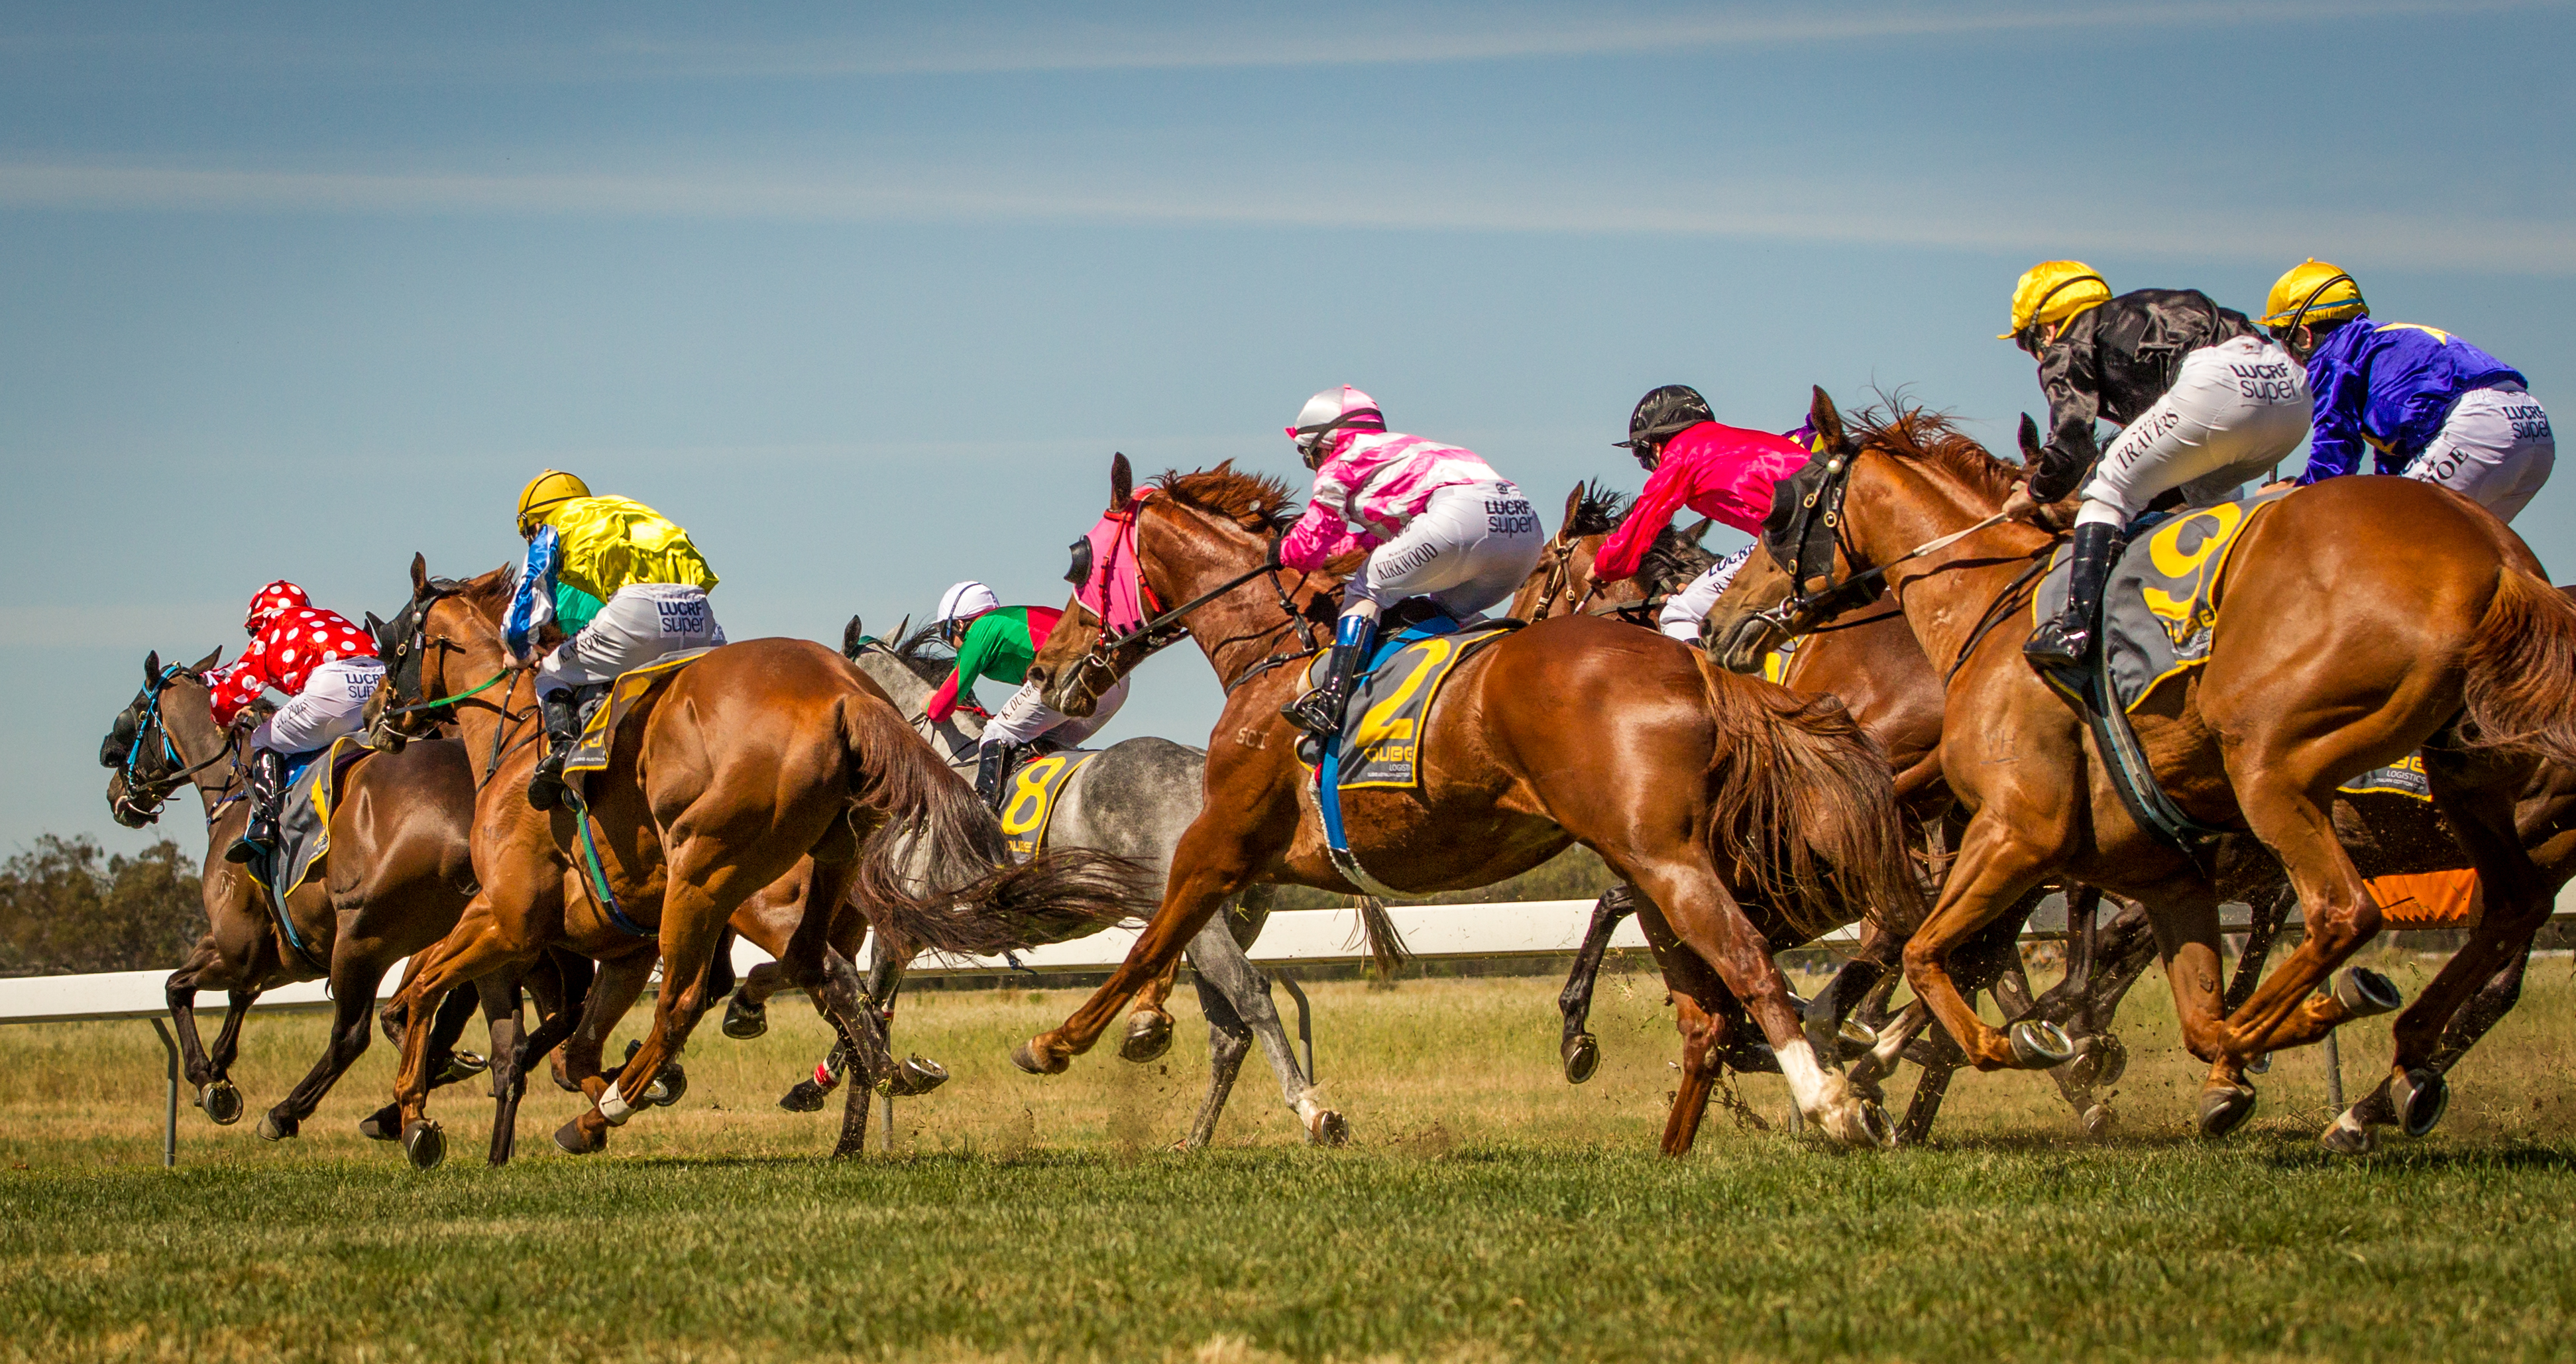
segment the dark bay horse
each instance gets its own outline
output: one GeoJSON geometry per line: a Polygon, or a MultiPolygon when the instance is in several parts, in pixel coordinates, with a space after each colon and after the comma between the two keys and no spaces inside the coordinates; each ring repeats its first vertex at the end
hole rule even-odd
{"type": "Polygon", "coordinates": [[[1746,666],[1784,630],[1801,632],[1852,608],[1867,574],[1883,574],[1927,658],[1949,661],[1941,751],[1944,777],[1973,816],[1932,918],[1905,951],[1908,979],[1976,1065],[2029,1064],[1968,1008],[1949,978],[1948,953],[2043,878],[2066,875],[2145,902],[2164,951],[2188,1047],[2213,1065],[2200,1107],[2203,1131],[2223,1134],[2252,1111],[2245,1064],[2263,1052],[2316,1040],[2352,1011],[2314,988],[2377,929],[2380,915],[2330,813],[2341,784],[2424,747],[2434,801],[2488,893],[2488,910],[2469,942],[2398,1019],[2387,1109],[2411,1132],[2430,1130],[2446,1098],[2440,1036],[2463,1002],[2504,969],[2550,912],[2551,888],[2515,826],[2515,800],[2535,782],[2539,762],[2576,758],[2576,608],[2547,584],[2526,546],[2499,522],[2456,495],[2404,479],[2350,478],[2298,490],[2275,505],[2235,543],[2207,663],[2134,717],[2157,780],[2195,823],[2251,832],[2288,873],[2307,922],[2307,940],[2232,1011],[2220,1001],[2216,869],[2143,828],[2121,800],[2080,716],[2022,661],[2014,620],[2051,535],[2020,523],[1987,524],[2020,475],[1927,413],[1899,412],[1850,432],[1819,390],[1820,466],[1837,523],[1830,577],[1797,584],[1776,568],[1737,583],[1712,629],[1730,666],[1746,666]],[[2391,527],[2404,527],[2404,551],[2385,543],[2391,527]]]}
{"type": "MultiPolygon", "coordinates": [[[[1884,764],[1838,706],[1723,673],[1675,642],[1613,622],[1578,616],[1537,623],[1462,661],[1427,713],[1418,788],[1355,790],[1344,799],[1353,854],[1380,879],[1411,894],[1483,885],[1526,871],[1580,840],[1649,897],[1639,913],[1650,934],[1688,945],[1667,955],[1670,981],[1719,1023],[1701,1054],[1688,1054],[1687,1089],[1715,1083],[1718,1058],[1745,1040],[1734,1025],[1749,1008],[1808,1120],[1843,1143],[1877,1144],[1887,1137],[1885,1116],[1849,1088],[1831,1045],[1812,1046],[1771,953],[1872,912],[1914,913],[1920,897],[1896,831],[1884,764]]],[[[1055,1073],[1092,1045],[1127,1000],[1166,968],[1227,898],[1259,880],[1359,894],[1331,860],[1292,728],[1278,711],[1301,684],[1295,621],[1333,581],[1314,578],[1289,591],[1219,590],[1253,583],[1295,506],[1284,484],[1229,467],[1169,476],[1138,494],[1123,456],[1112,464],[1110,516],[1133,518],[1133,561],[1149,600],[1194,603],[1183,620],[1230,694],[1209,746],[1205,805],[1176,850],[1162,905],[1120,969],[1060,1029],[1029,1040],[1013,1056],[1025,1071],[1055,1073]]],[[[1049,704],[1071,715],[1088,714],[1098,693],[1153,652],[1156,636],[1108,640],[1077,602],[1033,665],[1049,704]]],[[[1703,1094],[1676,1102],[1674,1127],[1704,1104],[1703,1094]]]]}
{"type": "Polygon", "coordinates": [[[1140,904],[1138,869],[1113,858],[1068,851],[1014,867],[995,819],[918,736],[882,692],[827,646],[767,638],[721,646],[655,684],[627,715],[609,768],[590,777],[588,803],[536,812],[523,793],[541,746],[525,671],[511,662],[500,626],[512,586],[506,567],[465,582],[432,580],[416,557],[413,600],[388,629],[387,677],[370,709],[380,739],[431,722],[447,701],[480,769],[470,844],[478,888],[459,923],[402,993],[411,1020],[396,1088],[407,1154],[421,1167],[441,1158],[444,1140],[425,1116],[427,1013],[447,989],[560,942],[602,962],[599,1009],[616,1016],[638,997],[658,959],[665,976],[648,1036],[625,1068],[634,1096],[600,1074],[592,1030],[576,1036],[575,1072],[595,1104],[556,1135],[574,1153],[593,1151],[640,1105],[643,1082],[677,1054],[713,997],[711,964],[728,919],[754,893],[802,871],[805,911],[778,958],[791,983],[807,991],[851,1046],[859,1074],[847,1097],[841,1150],[856,1151],[870,1089],[895,1067],[855,966],[830,941],[849,897],[898,940],[977,954],[1097,929],[1140,904]]]}
{"type": "MultiPolygon", "coordinates": [[[[328,978],[335,1013],[325,1052],[305,1078],[261,1119],[259,1133],[272,1140],[294,1136],[341,1075],[366,1049],[378,988],[391,966],[438,941],[457,922],[473,879],[464,836],[473,792],[461,744],[425,741],[403,755],[374,755],[358,760],[343,774],[324,874],[288,896],[283,924],[246,869],[222,857],[247,820],[244,737],[215,725],[203,676],[220,652],[191,667],[164,666],[155,652],[144,661],[145,686],[116,718],[102,747],[101,763],[113,769],[106,794],[115,819],[131,828],[150,824],[181,785],[196,784],[205,809],[209,835],[201,887],[211,930],[167,985],[188,1076],[199,1088],[199,1104],[220,1124],[238,1119],[242,1100],[226,1074],[248,1005],[264,990],[292,982],[328,978]],[[200,1045],[191,1004],[198,988],[227,987],[233,1002],[211,1056],[200,1045]]],[[[434,1026],[433,1068],[444,1083],[466,1074],[447,1065],[447,1052],[474,1000],[462,995],[434,1026]]],[[[568,1019],[587,982],[543,974],[531,982],[549,1019],[568,1019]]],[[[509,1023],[494,1015],[495,1082],[505,1085],[516,1061],[515,993],[509,1023]]]]}

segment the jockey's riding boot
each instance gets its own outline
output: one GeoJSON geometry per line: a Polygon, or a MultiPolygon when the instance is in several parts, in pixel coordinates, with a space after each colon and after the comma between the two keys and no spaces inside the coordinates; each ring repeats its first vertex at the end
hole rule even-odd
{"type": "Polygon", "coordinates": [[[531,808],[549,812],[559,804],[566,790],[563,769],[570,750],[579,737],[579,721],[574,692],[558,688],[545,692],[540,699],[547,749],[537,764],[528,784],[527,798],[531,808]]]}
{"type": "Polygon", "coordinates": [[[285,786],[283,757],[267,749],[255,749],[251,758],[249,779],[251,808],[244,833],[228,847],[225,859],[236,864],[247,864],[262,855],[274,855],[280,840],[279,817],[285,786]]]}
{"type": "Polygon", "coordinates": [[[975,791],[984,804],[998,814],[1003,804],[1004,784],[1019,745],[1003,741],[985,743],[980,749],[975,791]]]}
{"type": "Polygon", "coordinates": [[[1377,618],[1368,615],[1346,614],[1339,618],[1335,640],[1322,682],[1312,691],[1282,707],[1282,714],[1298,727],[1326,742],[1341,729],[1344,712],[1377,634],[1377,618]]]}
{"type": "Polygon", "coordinates": [[[2068,668],[2079,666],[2093,647],[2096,621],[2102,601],[2108,569],[2121,527],[2111,522],[2080,522],[2074,530],[2069,577],[2069,598],[2060,616],[2039,626],[2024,648],[2025,655],[2037,666],[2068,668]]]}

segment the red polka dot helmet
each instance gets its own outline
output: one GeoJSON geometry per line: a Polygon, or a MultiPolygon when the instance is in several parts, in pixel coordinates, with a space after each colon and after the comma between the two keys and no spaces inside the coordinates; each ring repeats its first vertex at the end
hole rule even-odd
{"type": "Polygon", "coordinates": [[[247,633],[257,635],[264,624],[283,612],[299,609],[311,609],[311,599],[304,589],[290,581],[280,580],[270,583],[258,591],[251,600],[246,614],[245,625],[247,633]]]}

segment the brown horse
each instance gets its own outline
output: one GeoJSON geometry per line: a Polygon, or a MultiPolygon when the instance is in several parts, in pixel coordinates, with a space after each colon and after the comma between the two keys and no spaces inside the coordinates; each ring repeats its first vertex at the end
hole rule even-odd
{"type": "MultiPolygon", "coordinates": [[[[1850,1091],[1830,1049],[1811,1046],[1771,953],[1880,907],[1910,914],[1919,895],[1894,829],[1884,765],[1838,707],[1721,673],[1675,642],[1595,617],[1547,620],[1507,636],[1461,661],[1427,713],[1418,789],[1353,791],[1344,798],[1351,853],[1378,878],[1413,894],[1482,885],[1526,871],[1579,840],[1651,899],[1639,909],[1650,931],[1686,942],[1669,978],[1715,1017],[1744,1000],[1777,1056],[1800,1109],[1828,1135],[1855,1144],[1885,1140],[1885,1116],[1850,1091]]],[[[1133,562],[1149,599],[1192,603],[1183,619],[1230,694],[1208,749],[1205,804],[1176,850],[1162,906],[1114,976],[1059,1029],[1029,1040],[1013,1056],[1026,1071],[1057,1073],[1091,1046],[1132,994],[1163,972],[1222,902],[1256,880],[1358,893],[1334,864],[1282,704],[1295,694],[1303,669],[1279,665],[1294,649],[1295,618],[1330,582],[1310,579],[1293,595],[1217,590],[1261,576],[1271,540],[1296,512],[1285,485],[1229,467],[1167,477],[1139,496],[1123,456],[1112,464],[1110,514],[1134,518],[1133,562]]],[[[1052,707],[1087,715],[1099,692],[1153,651],[1153,636],[1101,639],[1098,618],[1078,612],[1053,634],[1031,670],[1052,707]]],[[[1715,1080],[1695,1057],[1691,1084],[1715,1080]]]]}
{"type": "MultiPolygon", "coordinates": [[[[113,770],[106,793],[115,819],[131,828],[150,824],[181,785],[197,785],[208,817],[208,846],[201,888],[211,930],[168,984],[172,1014],[199,1104],[220,1124],[238,1119],[242,1100],[226,1074],[247,1006],[264,990],[295,981],[328,978],[335,1008],[325,1053],[301,1082],[262,1118],[258,1133],[271,1141],[291,1137],[369,1042],[369,1018],[386,971],[444,936],[463,910],[472,878],[464,836],[473,793],[461,744],[424,742],[405,754],[362,757],[343,773],[324,874],[288,895],[283,920],[244,868],[221,857],[247,821],[244,735],[215,726],[203,674],[220,656],[210,655],[193,667],[164,667],[155,652],[145,662],[145,685],[115,721],[102,747],[101,762],[113,770]],[[211,1057],[201,1048],[193,1017],[193,993],[209,986],[229,986],[233,1002],[211,1057]]],[[[507,1022],[496,1009],[507,982],[492,982],[490,990],[496,1092],[508,1088],[519,1060],[515,987],[507,1022]]],[[[449,1047],[470,1012],[473,997],[463,995],[435,1024],[431,1065],[444,1083],[473,1072],[449,1065],[449,1047]]],[[[543,1014],[567,1020],[586,980],[563,985],[550,974],[535,982],[543,1014]]]]}
{"type": "MultiPolygon", "coordinates": [[[[403,994],[411,1020],[396,1088],[407,1154],[423,1168],[443,1155],[443,1139],[424,1115],[428,1007],[456,984],[560,942],[601,961],[600,1008],[613,1018],[638,996],[658,957],[666,984],[628,1077],[651,1077],[679,1050],[712,998],[709,969],[726,923],[750,895],[803,870],[804,912],[779,958],[791,981],[812,996],[852,1046],[860,1071],[845,1110],[842,1150],[856,1150],[870,1088],[893,1071],[880,1016],[865,1002],[858,970],[829,943],[840,908],[851,894],[898,938],[952,951],[979,952],[1087,930],[1129,914],[1140,872],[1119,860],[1072,851],[1013,867],[995,818],[919,737],[883,693],[832,649],[806,641],[765,638],[722,646],[659,681],[627,712],[610,767],[590,777],[588,801],[539,813],[523,797],[542,742],[526,701],[527,673],[514,667],[501,633],[512,582],[506,568],[463,583],[431,580],[416,557],[413,601],[390,628],[386,681],[372,705],[381,736],[426,722],[450,702],[470,752],[482,758],[471,842],[478,889],[458,925],[403,994]]],[[[637,1106],[644,1080],[613,1084],[598,1073],[597,1038],[585,1027],[574,1069],[596,1105],[556,1134],[572,1153],[596,1151],[637,1106]]]]}
{"type": "Polygon", "coordinates": [[[2189,1049],[2213,1065],[2200,1107],[2203,1131],[2223,1134],[2252,1111],[2245,1063],[2267,1051],[2314,1041],[2351,1012],[2314,988],[2377,929],[2380,915],[2329,813],[2339,785],[2423,747],[2434,798],[2489,895],[2485,922],[2398,1022],[2389,1092],[2394,1115],[2417,1134],[2438,1120],[2447,1085],[2433,1061],[2443,1029],[2465,999],[2506,965],[2550,912],[2550,888],[2515,831],[2514,804],[2541,759],[2576,759],[2576,608],[2547,585],[2528,549],[2500,523],[2457,495],[2406,479],[2346,478],[2291,493],[2242,534],[2233,550],[2208,660],[2135,718],[2157,781],[2193,822],[2250,830],[2285,869],[2304,909],[2307,940],[2232,1012],[2219,1000],[2219,883],[2210,867],[2131,817],[2080,715],[2022,661],[2014,619],[2051,535],[1992,517],[2020,476],[1927,413],[1899,412],[1850,432],[1818,391],[1820,506],[1834,513],[1834,566],[1804,584],[1773,568],[1738,580],[1717,636],[1729,666],[1747,666],[1785,630],[1801,632],[1852,608],[1872,574],[1883,576],[1928,658],[1949,661],[1941,752],[1947,782],[1973,816],[1932,917],[1905,951],[1908,980],[1975,1064],[1987,1068],[2033,1064],[1969,1009],[1949,977],[1948,953],[2044,878],[2067,875],[2144,901],[2156,925],[2189,1049]],[[2388,527],[2405,528],[2403,553],[2385,543],[2388,527]]]}

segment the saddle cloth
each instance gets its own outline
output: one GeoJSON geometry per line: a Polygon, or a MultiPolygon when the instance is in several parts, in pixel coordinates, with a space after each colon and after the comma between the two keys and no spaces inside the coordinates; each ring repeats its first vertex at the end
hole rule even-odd
{"type": "Polygon", "coordinates": [[[606,769],[610,763],[616,738],[625,718],[652,690],[719,645],[675,653],[621,674],[608,686],[605,698],[590,711],[582,733],[564,763],[567,782],[582,781],[582,791],[587,801],[586,774],[606,769]]]}
{"type": "Polygon", "coordinates": [[[1005,796],[999,820],[1012,855],[1024,860],[1034,858],[1043,846],[1046,831],[1060,795],[1080,769],[1098,754],[1099,750],[1061,750],[1034,758],[1017,768],[1005,781],[1005,796]]]}
{"type": "Polygon", "coordinates": [[[320,871],[329,846],[329,826],[338,783],[352,765],[372,752],[357,735],[339,737],[325,750],[306,755],[291,768],[287,790],[279,811],[280,845],[276,864],[284,872],[263,879],[263,874],[274,870],[254,862],[249,873],[281,903],[320,871]]]}
{"type": "MultiPolygon", "coordinates": [[[[1520,621],[1498,621],[1464,629],[1447,617],[1435,617],[1391,634],[1378,645],[1346,711],[1338,747],[1340,788],[1412,788],[1420,779],[1419,743],[1431,704],[1455,667],[1475,650],[1520,627],[1520,621]]],[[[1317,684],[1327,660],[1321,656],[1309,667],[1306,684],[1309,691],[1317,684]]]]}
{"type": "MultiPolygon", "coordinates": [[[[2099,633],[2114,697],[2123,710],[2134,713],[2160,686],[2207,662],[2225,573],[2242,533],[2289,489],[2170,515],[2150,524],[2123,544],[2106,585],[2099,633]]],[[[2348,792],[2394,794],[2430,801],[2420,757],[2411,756],[2400,763],[2364,774],[2341,788],[2348,792]]],[[[2033,626],[2059,608],[2067,597],[2068,545],[2061,543],[2033,603],[2033,626]]]]}

